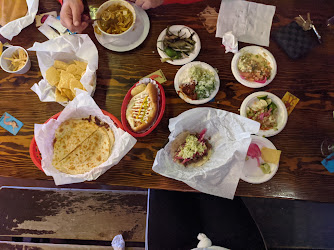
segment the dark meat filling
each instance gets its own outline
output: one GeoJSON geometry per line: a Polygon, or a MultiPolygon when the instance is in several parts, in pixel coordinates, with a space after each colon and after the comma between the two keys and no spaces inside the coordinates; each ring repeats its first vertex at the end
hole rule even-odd
{"type": "Polygon", "coordinates": [[[183,93],[189,97],[189,98],[193,100],[197,100],[197,93],[195,92],[196,82],[194,81],[192,81],[188,84],[184,84],[180,86],[181,89],[183,93]]]}

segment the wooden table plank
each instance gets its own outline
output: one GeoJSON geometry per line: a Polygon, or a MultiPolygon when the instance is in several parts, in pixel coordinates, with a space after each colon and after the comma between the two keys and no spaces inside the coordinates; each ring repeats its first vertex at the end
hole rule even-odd
{"type": "Polygon", "coordinates": [[[125,241],[134,242],[145,242],[146,219],[147,205],[147,192],[143,191],[101,191],[69,189],[70,190],[56,189],[26,188],[16,188],[2,187],[0,190],[0,235],[6,236],[48,238],[88,240],[96,240],[111,241],[117,235],[121,233],[125,241]]]}
{"type": "MultiPolygon", "coordinates": [[[[315,47],[305,58],[291,61],[272,39],[269,48],[276,59],[278,66],[278,72],[273,82],[260,90],[271,92],[282,98],[287,90],[299,98],[300,102],[290,116],[286,127],[280,134],[270,138],[276,147],[282,151],[282,155],[279,170],[271,181],[258,185],[253,185],[240,181],[235,195],[255,197],[273,197],[334,202],[334,185],[333,176],[319,163],[322,159],[320,148],[321,141],[327,136],[334,138],[333,119],[332,115],[334,100],[334,36],[325,25],[327,19],[333,15],[334,2],[330,0],[307,0],[303,1],[291,0],[265,0],[257,2],[277,5],[273,22],[272,31],[291,22],[295,16],[311,12],[311,17],[323,38],[323,44],[315,47]]],[[[221,80],[221,88],[214,102],[204,105],[237,113],[244,98],[257,90],[248,88],[236,82],[229,68],[233,54],[226,54],[221,46],[221,40],[206,31],[196,15],[208,5],[219,9],[220,1],[205,1],[189,5],[178,4],[163,6],[147,11],[152,25],[147,39],[136,49],[123,53],[113,52],[106,49],[97,42],[91,26],[86,30],[99,50],[99,68],[97,72],[97,86],[94,98],[98,105],[120,119],[120,107],[127,90],[140,78],[160,68],[164,73],[168,81],[163,84],[167,99],[165,114],[161,122],[150,135],[139,139],[137,144],[120,162],[94,182],[101,184],[188,191],[194,191],[185,184],[156,174],[151,169],[156,153],[165,143],[168,137],[168,119],[196,106],[183,102],[177,95],[173,86],[173,79],[179,67],[160,62],[156,47],[156,41],[159,34],[167,25],[184,24],[194,29],[200,37],[202,44],[202,49],[196,60],[207,62],[219,70],[219,76],[221,80]]],[[[33,123],[42,123],[54,114],[62,110],[62,106],[56,103],[42,103],[29,88],[41,78],[35,53],[29,52],[32,62],[31,70],[27,74],[22,76],[0,72],[0,113],[7,111],[25,124],[16,137],[0,128],[0,176],[37,180],[51,180],[33,165],[28,153],[30,141],[33,135],[33,123]]],[[[11,43],[15,45],[21,45],[28,49],[35,41],[42,42],[47,39],[37,30],[33,24],[22,31],[11,43]]],[[[60,6],[53,0],[40,1],[40,13],[52,10],[59,10],[60,6]]],[[[99,6],[100,1],[87,1],[92,6],[99,6]]],[[[239,48],[248,44],[240,43],[239,48]]]]}

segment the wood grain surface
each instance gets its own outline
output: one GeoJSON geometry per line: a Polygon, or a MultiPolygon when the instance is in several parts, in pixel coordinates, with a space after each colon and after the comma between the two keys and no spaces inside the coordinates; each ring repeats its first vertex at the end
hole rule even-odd
{"type": "Polygon", "coordinates": [[[57,239],[88,240],[111,241],[116,235],[121,234],[126,242],[144,242],[145,238],[147,205],[147,191],[99,191],[72,189],[25,188],[20,188],[2,187],[0,190],[0,197],[2,201],[0,207],[1,214],[0,219],[1,226],[0,235],[16,237],[48,238],[57,239]]]}
{"type": "MultiPolygon", "coordinates": [[[[311,13],[311,18],[323,38],[323,43],[315,48],[304,59],[292,60],[278,47],[276,42],[271,39],[269,50],[277,60],[278,72],[273,82],[260,90],[271,92],[281,98],[288,91],[301,99],[289,118],[288,123],[282,132],[270,139],[276,147],[283,151],[278,171],[273,179],[263,184],[253,185],[240,181],[235,195],[255,197],[275,197],[330,202],[334,202],[334,177],[320,163],[321,159],[320,144],[325,137],[334,138],[333,103],[334,93],[334,35],[326,25],[326,20],[333,15],[334,0],[304,1],[291,0],[267,0],[258,2],[276,5],[276,12],[273,20],[272,31],[291,22],[299,14],[306,16],[307,11],[311,13]]],[[[102,184],[189,191],[195,191],[183,183],[154,173],[151,168],[157,151],[165,144],[169,134],[168,127],[168,119],[196,106],[186,103],[177,96],[172,82],[179,67],[160,62],[156,46],[157,39],[161,31],[168,25],[181,24],[189,26],[197,32],[201,40],[202,48],[196,60],[203,61],[218,69],[221,82],[220,90],[214,102],[204,105],[236,113],[245,97],[258,90],[248,88],[238,83],[233,77],[230,65],[233,54],[225,54],[225,50],[221,46],[221,39],[207,32],[197,16],[207,5],[219,9],[220,1],[208,0],[190,5],[175,4],[163,6],[147,11],[151,26],[147,39],[137,48],[128,52],[120,53],[107,50],[97,42],[93,32],[93,28],[89,27],[86,31],[95,43],[99,52],[99,68],[97,72],[97,86],[94,98],[99,107],[113,114],[119,119],[122,101],[129,88],[141,78],[161,68],[168,80],[163,86],[167,97],[165,114],[157,128],[150,135],[139,139],[135,146],[122,160],[95,181],[102,184]]],[[[24,126],[17,135],[13,136],[4,129],[0,129],[0,176],[34,180],[48,180],[52,179],[36,168],[29,157],[29,145],[33,135],[34,124],[44,122],[51,116],[63,109],[59,103],[42,103],[30,87],[42,79],[35,52],[28,52],[32,62],[31,70],[25,75],[10,74],[0,71],[0,113],[8,112],[23,122],[24,126]]],[[[28,49],[35,42],[42,42],[47,39],[31,24],[10,42],[14,45],[20,45],[28,49]]],[[[56,9],[59,13],[60,5],[54,0],[40,1],[39,14],[56,9]]],[[[104,1],[87,1],[94,8],[104,1]]],[[[239,49],[249,44],[239,43],[239,49]]]]}

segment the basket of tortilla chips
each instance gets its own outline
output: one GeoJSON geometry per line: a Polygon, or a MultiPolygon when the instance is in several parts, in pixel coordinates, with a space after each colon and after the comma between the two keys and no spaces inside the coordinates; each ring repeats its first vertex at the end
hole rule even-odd
{"type": "Polygon", "coordinates": [[[39,65],[43,78],[40,82],[33,85],[31,89],[38,95],[41,101],[46,102],[50,102],[55,101],[65,106],[66,105],[75,98],[77,89],[86,91],[91,95],[93,95],[96,87],[96,71],[98,67],[98,52],[96,47],[88,35],[73,35],[69,36],[65,36],[50,40],[43,43],[35,43],[32,48],[27,50],[36,51],[39,65]]]}

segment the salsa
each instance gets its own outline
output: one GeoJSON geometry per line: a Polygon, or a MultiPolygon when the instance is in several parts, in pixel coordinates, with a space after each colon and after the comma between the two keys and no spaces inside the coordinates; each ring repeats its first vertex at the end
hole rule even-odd
{"type": "Polygon", "coordinates": [[[249,53],[247,52],[240,56],[237,67],[240,73],[240,76],[244,79],[248,81],[262,83],[264,83],[270,78],[272,69],[268,60],[263,56],[259,54],[255,54],[249,53]]]}

